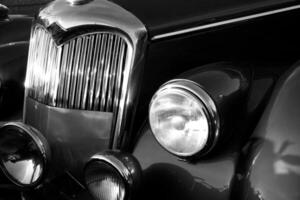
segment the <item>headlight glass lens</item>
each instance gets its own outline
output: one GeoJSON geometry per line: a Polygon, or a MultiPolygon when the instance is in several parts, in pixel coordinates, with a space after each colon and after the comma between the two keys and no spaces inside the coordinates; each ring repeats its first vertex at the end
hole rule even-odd
{"type": "Polygon", "coordinates": [[[20,126],[21,123],[16,123],[3,126],[0,130],[0,166],[9,179],[13,181],[16,184],[22,186],[31,186],[35,185],[40,181],[42,176],[44,172],[45,165],[46,153],[42,147],[44,144],[36,134],[34,137],[37,139],[33,139],[33,137],[34,131],[28,128],[26,129],[20,126]],[[28,132],[29,129],[31,133],[28,132]]]}
{"type": "Polygon", "coordinates": [[[100,161],[94,161],[90,163],[89,164],[85,171],[85,179],[87,186],[93,197],[97,200],[123,200],[125,199],[126,189],[125,183],[119,173],[110,165],[104,162],[100,161]]]}
{"type": "Polygon", "coordinates": [[[202,150],[205,146],[209,137],[209,121],[206,108],[200,99],[190,92],[181,88],[166,88],[156,93],[151,102],[149,114],[150,125],[155,137],[162,146],[172,153],[181,156],[191,156],[202,150]]]}

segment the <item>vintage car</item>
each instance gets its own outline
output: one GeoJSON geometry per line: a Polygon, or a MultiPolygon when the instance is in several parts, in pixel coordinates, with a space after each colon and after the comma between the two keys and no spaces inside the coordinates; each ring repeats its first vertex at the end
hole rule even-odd
{"type": "MultiPolygon", "coordinates": [[[[22,120],[5,120],[0,129],[0,164],[1,168],[0,183],[6,182],[6,189],[0,185],[0,190],[8,194],[15,194],[15,198],[30,200],[41,199],[84,199],[107,200],[151,199],[268,200],[300,200],[300,31],[299,27],[300,11],[300,1],[294,0],[156,0],[146,1],[132,0],[57,0],[50,3],[37,14],[32,26],[24,91],[15,87],[9,88],[16,96],[11,99],[17,103],[1,106],[1,112],[18,108],[22,115],[22,120]],[[23,92],[25,101],[19,102],[23,92]]],[[[22,80],[22,75],[16,70],[9,72],[22,80]]],[[[0,199],[5,197],[0,192],[0,199]]]]}

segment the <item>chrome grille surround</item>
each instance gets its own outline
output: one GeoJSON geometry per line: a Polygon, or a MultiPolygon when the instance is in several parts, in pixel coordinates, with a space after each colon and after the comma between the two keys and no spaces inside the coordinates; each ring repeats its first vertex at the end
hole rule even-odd
{"type": "MultiPolygon", "coordinates": [[[[95,0],[80,6],[72,6],[65,0],[57,0],[50,3],[43,9],[40,12],[35,20],[34,24],[39,24],[49,32],[56,44],[60,45],[68,41],[63,41],[64,36],[73,31],[74,38],[83,34],[79,32],[75,33],[74,30],[86,30],[86,27],[90,27],[89,31],[84,33],[91,34],[100,29],[106,31],[114,30],[113,33],[120,34],[119,36],[123,36],[127,43],[127,47],[126,62],[123,70],[122,81],[120,91],[119,105],[114,113],[114,119],[110,143],[110,147],[113,149],[119,149],[126,148],[128,138],[130,137],[134,114],[136,109],[140,85],[141,75],[142,74],[148,35],[144,24],[134,15],[120,6],[110,1],[104,0],[95,0]]],[[[26,123],[27,113],[26,106],[24,108],[23,119],[26,123]]],[[[24,105],[26,105],[29,90],[27,88],[24,105]]],[[[27,72],[31,70],[28,68],[27,72]]]]}
{"type": "Polygon", "coordinates": [[[130,52],[132,52],[129,42],[124,37],[119,34],[111,32],[95,32],[77,36],[67,41],[60,45],[56,45],[50,33],[43,27],[38,25],[33,28],[32,33],[29,54],[27,75],[25,84],[27,89],[27,95],[33,99],[50,106],[73,109],[90,110],[108,112],[116,112],[119,105],[123,80],[123,76],[130,63],[130,52]]]}

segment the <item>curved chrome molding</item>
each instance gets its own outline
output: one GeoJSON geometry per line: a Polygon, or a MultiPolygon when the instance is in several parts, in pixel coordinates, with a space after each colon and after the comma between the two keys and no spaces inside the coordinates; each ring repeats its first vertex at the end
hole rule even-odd
{"type": "Polygon", "coordinates": [[[151,38],[152,41],[169,38],[170,37],[172,37],[194,32],[208,29],[218,27],[236,23],[243,22],[245,21],[263,17],[272,15],[286,12],[295,10],[300,9],[300,5],[295,5],[288,7],[264,12],[250,15],[242,17],[226,20],[209,24],[193,27],[180,30],[162,34],[156,35],[151,38]]]}
{"type": "MultiPolygon", "coordinates": [[[[9,126],[18,128],[24,131],[35,143],[39,149],[42,154],[43,159],[45,168],[47,168],[47,164],[50,162],[51,152],[50,154],[50,149],[48,145],[47,141],[41,133],[37,130],[21,122],[9,122],[4,124],[0,126],[1,130],[3,128],[9,126]]],[[[7,174],[6,170],[3,170],[3,172],[8,176],[5,176],[15,184],[21,187],[34,187],[38,185],[43,177],[44,173],[46,170],[44,168],[43,174],[34,184],[30,185],[23,185],[12,178],[7,174]]]]}
{"type": "MultiPolygon", "coordinates": [[[[158,91],[157,90],[156,94],[164,90],[173,89],[179,89],[189,93],[195,96],[202,102],[206,109],[206,113],[205,113],[209,120],[209,138],[206,147],[195,154],[191,155],[179,155],[173,152],[170,153],[172,153],[179,156],[185,157],[189,157],[197,155],[201,155],[202,156],[206,154],[212,150],[218,142],[220,129],[220,119],[218,111],[216,106],[213,100],[209,95],[204,89],[202,86],[195,82],[187,79],[173,79],[162,85],[158,91]]],[[[150,104],[150,106],[153,100],[153,98],[150,104]]]]}
{"type": "Polygon", "coordinates": [[[25,131],[34,141],[37,145],[38,147],[41,151],[45,161],[47,163],[49,159],[49,147],[45,145],[46,140],[42,134],[37,130],[32,127],[29,126],[21,122],[8,122],[1,126],[1,128],[3,128],[9,126],[20,128],[20,129],[25,131]]]}
{"type": "Polygon", "coordinates": [[[73,28],[83,26],[93,26],[97,25],[111,27],[121,30],[128,34],[132,40],[134,44],[144,37],[146,33],[146,29],[143,23],[139,19],[129,12],[123,8],[109,1],[103,0],[95,0],[79,6],[73,6],[66,0],[56,0],[40,11],[38,17],[44,24],[47,28],[54,24],[56,24],[61,28],[66,31],[73,28]]]}
{"type": "Polygon", "coordinates": [[[78,28],[78,29],[88,27],[96,27],[113,29],[127,37],[131,47],[132,47],[129,53],[131,55],[126,64],[126,68],[124,72],[124,81],[121,90],[120,105],[117,111],[116,124],[113,128],[113,140],[110,145],[113,149],[122,148],[122,139],[127,137],[122,134],[125,133],[130,134],[129,128],[132,120],[134,103],[137,99],[138,87],[137,81],[142,71],[147,38],[147,31],[143,23],[135,16],[123,8],[110,1],[102,0],[94,0],[79,6],[73,6],[66,0],[58,0],[51,3],[38,14],[37,23],[39,23],[46,27],[54,37],[61,37],[63,31],[63,34],[78,28]]]}
{"type": "Polygon", "coordinates": [[[9,17],[8,16],[8,11],[9,11],[8,7],[4,5],[0,2],[0,11],[2,15],[1,17],[3,18],[1,19],[2,21],[4,17],[5,18],[9,17]]]}
{"type": "Polygon", "coordinates": [[[126,182],[129,186],[130,192],[132,196],[132,192],[136,191],[137,187],[139,187],[139,185],[141,177],[141,169],[139,164],[137,160],[130,154],[120,152],[116,151],[104,151],[106,152],[99,153],[91,157],[90,161],[87,163],[89,163],[95,160],[104,162],[109,164],[115,168],[126,182]]]}
{"type": "Polygon", "coordinates": [[[79,5],[85,4],[93,0],[67,0],[70,4],[74,6],[79,5]]]}
{"type": "Polygon", "coordinates": [[[115,156],[107,154],[96,154],[98,155],[94,155],[91,159],[91,161],[93,160],[97,160],[102,161],[111,165],[115,168],[124,179],[128,182],[132,182],[131,180],[132,178],[129,169],[118,159],[115,156]]]}

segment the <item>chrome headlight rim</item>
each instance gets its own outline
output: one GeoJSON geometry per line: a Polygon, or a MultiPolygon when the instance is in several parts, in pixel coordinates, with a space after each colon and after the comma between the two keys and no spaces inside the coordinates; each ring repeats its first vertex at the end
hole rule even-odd
{"type": "Polygon", "coordinates": [[[172,79],[161,86],[156,92],[153,96],[151,100],[149,105],[148,116],[148,122],[152,133],[154,137],[161,147],[163,147],[165,150],[174,155],[183,158],[192,158],[198,156],[204,156],[210,152],[215,147],[218,142],[220,133],[220,118],[217,106],[212,97],[205,90],[201,85],[191,80],[187,79],[172,79]],[[150,122],[151,106],[155,100],[158,95],[166,90],[180,90],[183,92],[193,96],[204,106],[204,113],[207,118],[209,129],[208,138],[204,148],[200,149],[196,152],[192,153],[180,153],[168,148],[161,144],[161,143],[156,136],[150,122]]]}
{"type": "Polygon", "coordinates": [[[47,170],[47,166],[50,162],[50,156],[51,156],[50,152],[50,148],[48,145],[47,141],[41,133],[37,130],[32,127],[25,124],[21,122],[9,122],[0,126],[0,129],[5,128],[18,129],[24,132],[32,139],[39,150],[41,154],[42,158],[43,169],[41,174],[36,181],[30,184],[24,184],[19,181],[12,176],[7,170],[5,166],[3,164],[1,159],[0,164],[0,168],[9,181],[10,181],[17,186],[21,188],[34,188],[41,184],[41,182],[44,178],[47,170]]]}
{"type": "Polygon", "coordinates": [[[136,158],[131,154],[119,151],[120,150],[106,150],[96,154],[92,156],[86,164],[84,168],[84,172],[85,182],[88,189],[90,193],[94,192],[89,188],[88,184],[89,182],[87,178],[87,174],[90,170],[90,166],[97,163],[98,167],[106,165],[113,170],[116,174],[110,176],[115,177],[117,176],[124,185],[124,199],[129,199],[133,198],[139,190],[141,184],[142,170],[140,165],[136,158]]]}

